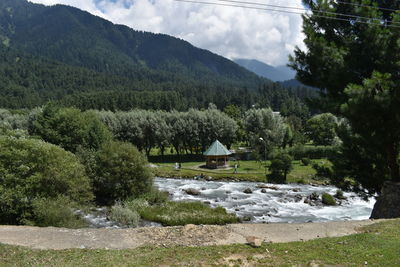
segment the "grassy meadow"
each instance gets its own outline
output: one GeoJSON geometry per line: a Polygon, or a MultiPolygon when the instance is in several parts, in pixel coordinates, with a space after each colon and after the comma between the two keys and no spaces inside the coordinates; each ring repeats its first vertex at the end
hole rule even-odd
{"type": "MultiPolygon", "coordinates": [[[[191,178],[202,175],[211,176],[213,180],[251,181],[258,182],[266,182],[266,175],[269,175],[268,167],[271,161],[263,162],[253,160],[245,161],[230,161],[230,169],[223,169],[213,170],[200,167],[205,165],[205,161],[196,161],[182,162],[180,171],[175,169],[175,163],[171,162],[157,163],[153,163],[158,167],[152,168],[156,176],[164,177],[183,178],[191,178]],[[234,173],[234,164],[238,164],[237,173],[234,173]]],[[[302,164],[300,160],[293,160],[293,169],[289,174],[287,178],[287,183],[314,183],[318,184],[325,183],[325,180],[316,180],[315,177],[316,172],[310,164],[306,166],[302,164]]],[[[319,159],[321,160],[311,160],[314,162],[326,161],[328,160],[319,159]]]]}

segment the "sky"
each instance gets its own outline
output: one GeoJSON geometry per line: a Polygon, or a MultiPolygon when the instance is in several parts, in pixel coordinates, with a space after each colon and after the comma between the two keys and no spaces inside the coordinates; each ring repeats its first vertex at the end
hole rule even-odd
{"type": "MultiPolygon", "coordinates": [[[[304,35],[301,30],[302,19],[300,15],[285,13],[232,7],[208,5],[193,3],[179,2],[172,0],[29,0],[30,2],[39,3],[47,5],[62,4],[73,6],[89,12],[118,24],[123,24],[137,30],[168,34],[185,40],[196,46],[213,52],[231,59],[240,58],[255,59],[274,66],[287,64],[289,54],[293,53],[295,46],[304,47],[303,41],[304,35]]],[[[243,1],[302,8],[301,0],[243,0],[243,1]]],[[[217,2],[219,0],[205,0],[217,2]]]]}

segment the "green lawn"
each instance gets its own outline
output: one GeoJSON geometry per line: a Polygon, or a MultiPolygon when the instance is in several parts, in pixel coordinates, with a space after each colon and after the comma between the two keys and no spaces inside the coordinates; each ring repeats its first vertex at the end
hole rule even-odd
{"type": "Polygon", "coordinates": [[[0,266],[110,266],[138,266],[142,267],[153,266],[314,266],[318,263],[318,266],[380,266],[391,267],[400,266],[400,219],[375,224],[364,228],[362,233],[345,237],[335,238],[327,238],[304,242],[297,242],[278,244],[265,244],[259,248],[252,248],[246,245],[199,247],[186,247],[160,248],[150,247],[127,250],[98,250],[74,249],[57,251],[51,250],[37,250],[5,245],[0,245],[0,266]]]}
{"type": "MultiPolygon", "coordinates": [[[[212,170],[199,167],[206,163],[203,161],[197,161],[183,162],[181,170],[175,170],[175,164],[170,162],[166,163],[155,163],[158,167],[154,169],[155,175],[162,177],[192,178],[202,174],[213,177],[214,180],[230,180],[247,181],[266,182],[266,171],[264,162],[261,162],[252,160],[250,161],[243,161],[231,162],[231,169],[225,170],[224,169],[218,170],[212,170]],[[235,164],[239,164],[238,172],[236,175],[233,168],[235,164]]],[[[287,181],[289,183],[323,183],[326,181],[314,180],[315,171],[310,165],[305,166],[299,161],[293,161],[293,170],[289,173],[287,181]]],[[[313,162],[322,161],[320,160],[313,160],[313,162]]],[[[267,166],[271,163],[267,160],[267,166]]]]}

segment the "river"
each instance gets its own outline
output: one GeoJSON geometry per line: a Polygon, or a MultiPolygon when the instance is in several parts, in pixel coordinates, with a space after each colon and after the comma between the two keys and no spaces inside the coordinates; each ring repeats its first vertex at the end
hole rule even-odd
{"type": "Polygon", "coordinates": [[[249,218],[252,223],[276,223],[280,222],[291,223],[316,222],[351,220],[361,220],[368,219],[371,213],[375,201],[372,197],[368,202],[364,201],[355,194],[345,192],[344,195],[347,199],[337,206],[331,206],[319,205],[311,206],[303,201],[314,192],[320,195],[323,193],[336,194],[337,188],[333,186],[322,186],[294,184],[275,185],[271,184],[262,184],[271,187],[263,189],[258,187],[261,183],[245,182],[234,182],[212,181],[184,179],[155,178],[155,184],[160,190],[169,192],[172,200],[179,201],[201,201],[206,203],[213,207],[222,206],[229,212],[234,213],[239,216],[249,218]],[[184,191],[189,188],[198,190],[200,195],[189,195],[184,191]],[[250,189],[253,193],[244,193],[245,189],[250,189]]]}

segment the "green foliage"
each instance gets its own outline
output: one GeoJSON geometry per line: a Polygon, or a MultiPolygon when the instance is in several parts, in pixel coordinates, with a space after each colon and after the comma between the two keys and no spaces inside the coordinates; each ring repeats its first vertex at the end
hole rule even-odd
{"type": "Polygon", "coordinates": [[[119,202],[118,202],[113,206],[111,208],[110,214],[109,216],[111,220],[116,222],[123,226],[137,227],[139,223],[140,217],[138,213],[134,210],[127,207],[119,202]]]}
{"type": "Polygon", "coordinates": [[[116,112],[102,111],[97,113],[100,118],[109,128],[117,139],[121,141],[130,142],[148,154],[153,147],[159,147],[161,154],[163,154],[167,146],[173,146],[179,155],[185,150],[187,151],[200,153],[204,152],[209,145],[217,139],[229,147],[234,142],[238,127],[236,122],[224,113],[214,108],[210,108],[203,111],[191,109],[187,112],[170,112],[135,110],[128,112],[116,112]]]}
{"type": "Polygon", "coordinates": [[[252,108],[245,113],[244,124],[246,130],[248,135],[248,138],[252,147],[257,148],[257,152],[261,155],[264,155],[265,151],[270,153],[274,147],[278,147],[282,145],[285,134],[287,128],[284,123],[283,119],[280,115],[275,113],[270,109],[256,109],[252,108]]]}
{"type": "Polygon", "coordinates": [[[90,174],[93,184],[96,201],[101,204],[111,204],[118,200],[122,201],[129,198],[136,197],[151,191],[153,183],[153,176],[148,166],[147,158],[132,145],[128,143],[116,142],[111,142],[104,145],[100,150],[95,153],[94,164],[92,168],[92,173],[90,174]]]}
{"type": "Polygon", "coordinates": [[[39,198],[32,201],[32,220],[26,223],[42,227],[47,227],[51,226],[55,227],[76,228],[82,228],[88,225],[82,218],[75,214],[73,210],[76,206],[76,204],[72,203],[70,199],[61,195],[55,198],[39,198]]]}
{"type": "Polygon", "coordinates": [[[4,136],[0,136],[0,223],[7,224],[21,224],[26,219],[30,219],[32,208],[32,200],[39,198],[47,198],[54,199],[61,195],[66,197],[79,204],[86,203],[92,199],[91,187],[83,166],[82,166],[74,155],[58,147],[39,140],[4,136]]]}
{"type": "Polygon", "coordinates": [[[166,226],[170,226],[192,224],[217,224],[219,225],[239,222],[239,219],[233,214],[227,213],[225,209],[221,207],[211,208],[200,202],[175,202],[169,201],[160,205],[147,206],[138,210],[142,218],[151,221],[159,222],[166,226]]]}
{"type": "Polygon", "coordinates": [[[370,1],[368,5],[372,4],[377,8],[359,7],[359,1],[353,0],[349,3],[303,0],[304,4],[312,10],[318,10],[304,18],[303,29],[306,36],[305,42],[307,50],[303,51],[297,48],[295,52],[295,56],[291,59],[293,68],[297,71],[297,78],[304,84],[326,89],[325,96],[321,101],[323,109],[348,119],[348,125],[342,127],[340,136],[343,141],[341,152],[341,157],[334,161],[336,176],[334,182],[341,186],[347,186],[346,180],[351,177],[355,182],[351,188],[363,194],[373,195],[380,192],[383,183],[387,180],[400,181],[400,170],[398,158],[400,152],[399,115],[400,98],[398,87],[400,78],[398,70],[400,59],[400,32],[397,27],[386,27],[378,23],[358,23],[356,19],[351,22],[339,23],[334,20],[330,20],[320,17],[320,12],[337,12],[348,15],[374,18],[378,21],[385,21],[385,25],[393,25],[400,22],[400,15],[396,10],[400,9],[400,1],[370,1]]]}
{"type": "Polygon", "coordinates": [[[332,195],[331,195],[327,193],[323,193],[322,196],[322,203],[326,205],[332,206],[336,206],[337,204],[335,200],[332,195]]]}
{"type": "Polygon", "coordinates": [[[331,159],[336,157],[339,151],[339,147],[337,146],[311,146],[297,145],[295,146],[287,149],[286,151],[291,155],[292,155],[295,160],[300,160],[303,158],[318,159],[322,158],[326,158],[331,159]]]}
{"type": "Polygon", "coordinates": [[[270,172],[271,172],[268,178],[268,181],[280,183],[285,183],[286,181],[287,175],[293,168],[292,162],[292,158],[289,154],[285,153],[277,153],[271,161],[271,163],[269,167],[270,172]]]}
{"type": "Polygon", "coordinates": [[[301,163],[305,166],[308,166],[311,162],[312,161],[308,158],[306,157],[301,159],[301,163]]]}
{"type": "Polygon", "coordinates": [[[44,108],[42,112],[37,116],[36,120],[32,122],[32,126],[30,130],[32,135],[37,135],[47,142],[58,145],[71,152],[76,152],[79,146],[87,149],[98,149],[102,144],[111,140],[111,134],[106,127],[93,112],[81,112],[80,110],[73,108],[61,108],[49,102],[44,108]]]}
{"type": "Polygon", "coordinates": [[[329,113],[322,114],[316,115],[307,121],[306,130],[309,137],[315,145],[319,145],[326,146],[333,145],[336,135],[335,129],[337,125],[337,118],[333,115],[329,113]]]}
{"type": "Polygon", "coordinates": [[[316,163],[315,162],[312,166],[316,171],[316,177],[321,178],[329,178],[327,179],[333,178],[334,174],[333,168],[331,163],[327,161],[321,161],[316,163]]]}

